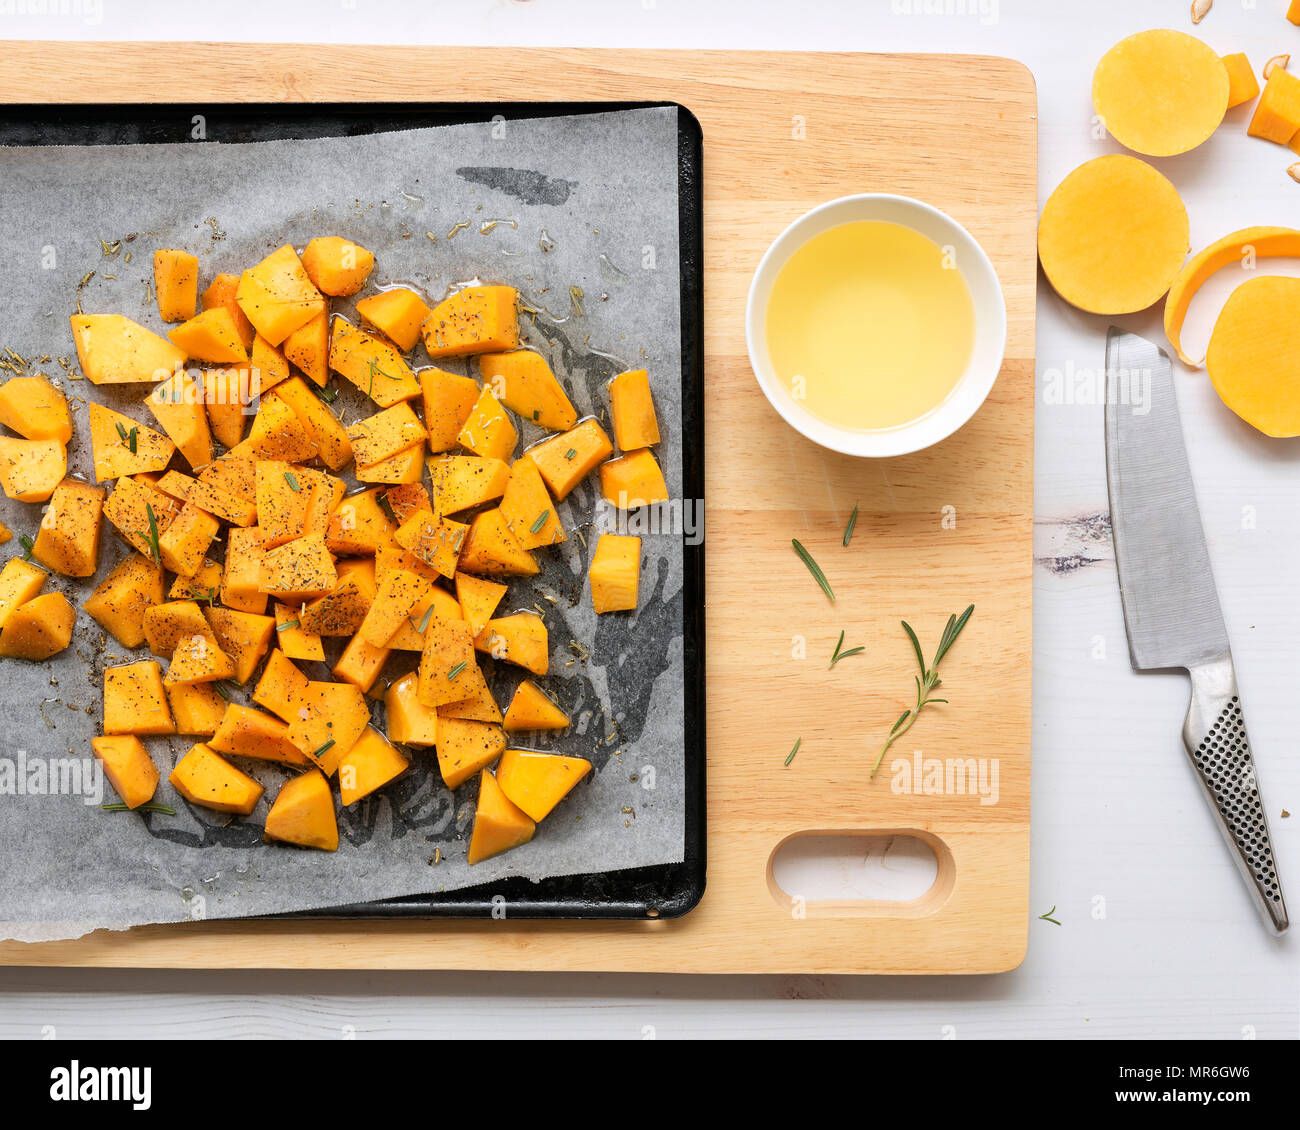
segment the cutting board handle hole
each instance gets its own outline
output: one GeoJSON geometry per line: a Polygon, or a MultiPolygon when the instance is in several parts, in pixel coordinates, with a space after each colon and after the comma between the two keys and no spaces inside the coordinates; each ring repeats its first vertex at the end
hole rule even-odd
{"type": "Polygon", "coordinates": [[[951,894],[954,878],[953,859],[945,844],[932,834],[914,829],[893,829],[874,831],[812,831],[796,833],[779,842],[768,859],[768,887],[777,903],[787,913],[797,916],[925,916],[938,910],[951,894]]]}

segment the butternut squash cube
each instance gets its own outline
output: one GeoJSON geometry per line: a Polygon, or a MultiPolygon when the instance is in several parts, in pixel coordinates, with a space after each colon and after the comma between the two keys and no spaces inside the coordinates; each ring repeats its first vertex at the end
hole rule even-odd
{"type": "Polygon", "coordinates": [[[266,608],[267,596],[260,588],[262,572],[263,550],[260,528],[255,527],[229,529],[228,534],[221,598],[227,606],[246,612],[261,613],[266,608]]]}
{"type": "Polygon", "coordinates": [[[169,377],[186,362],[185,351],[122,315],[94,315],[76,314],[70,320],[81,371],[95,385],[158,381],[169,377]]]}
{"type": "Polygon", "coordinates": [[[543,546],[561,543],[568,539],[562,523],[536,463],[525,456],[515,460],[510,470],[510,477],[500,505],[500,511],[510,531],[526,551],[543,546]]]}
{"type": "Polygon", "coordinates": [[[164,681],[166,685],[209,683],[232,678],[235,673],[234,661],[220,648],[210,630],[206,632],[183,636],[178,640],[164,681]]]}
{"type": "Polygon", "coordinates": [[[304,605],[300,616],[302,629],[320,636],[349,636],[358,631],[376,596],[377,585],[374,564],[370,559],[352,559],[339,562],[336,571],[336,583],[331,592],[304,605]]]}
{"type": "Polygon", "coordinates": [[[511,458],[518,440],[518,432],[490,388],[485,387],[481,392],[462,428],[457,438],[459,444],[476,455],[506,461],[511,458]]]}
{"type": "Polygon", "coordinates": [[[370,691],[390,653],[389,647],[372,645],[362,634],[358,633],[350,639],[344,651],[331,670],[334,677],[342,682],[351,684],[365,694],[370,691]]]}
{"type": "Polygon", "coordinates": [[[163,657],[171,657],[182,637],[198,634],[209,634],[211,630],[198,603],[191,600],[178,600],[145,607],[143,618],[143,634],[153,654],[163,657]]]}
{"type": "Polygon", "coordinates": [[[128,648],[139,647],[146,640],[145,619],[148,609],[163,604],[163,571],[161,565],[137,553],[131,553],[120,561],[83,604],[84,610],[121,645],[128,648]]]}
{"type": "Polygon", "coordinates": [[[440,717],[471,720],[499,724],[503,721],[500,710],[481,670],[476,666],[467,666],[455,681],[461,685],[459,689],[463,697],[451,703],[439,705],[436,709],[440,717]]]}
{"type": "Polygon", "coordinates": [[[330,407],[323,401],[298,377],[292,377],[277,386],[275,395],[288,404],[317,448],[318,455],[329,469],[336,471],[343,467],[353,458],[352,445],[347,432],[330,407]]]}
{"type": "Polygon", "coordinates": [[[177,448],[169,438],[131,418],[92,401],[88,405],[94,475],[97,482],[126,475],[164,470],[177,448]]]}
{"type": "Polygon", "coordinates": [[[420,330],[431,312],[418,294],[407,288],[398,287],[362,298],[356,305],[357,314],[375,327],[404,352],[409,352],[419,340],[420,330]]]}
{"type": "Polygon", "coordinates": [[[1247,131],[1249,135],[1266,139],[1282,145],[1287,145],[1300,129],[1300,78],[1280,66],[1275,66],[1267,79],[1247,131]]]}
{"type": "Polygon", "coordinates": [[[563,431],[571,428],[577,423],[577,412],[544,357],[532,350],[521,349],[510,352],[480,354],[478,359],[481,376],[485,387],[490,387],[499,401],[521,417],[551,431],[563,431]]]}
{"type": "Polygon", "coordinates": [[[423,467],[423,447],[411,447],[374,464],[358,465],[354,468],[357,481],[362,482],[392,484],[405,484],[418,483],[422,477],[423,467]]]}
{"type": "Polygon", "coordinates": [[[612,454],[613,447],[607,435],[595,419],[589,416],[568,432],[552,437],[528,449],[524,455],[534,461],[556,500],[561,502],[582,479],[612,454]]]}
{"type": "Polygon", "coordinates": [[[640,449],[609,460],[600,465],[600,484],[603,497],[622,511],[668,501],[670,497],[663,474],[653,454],[647,449],[640,449]]]}
{"type": "Polygon", "coordinates": [[[271,652],[261,677],[252,694],[253,701],[276,715],[285,722],[291,722],[298,717],[300,702],[306,693],[309,685],[309,679],[278,649],[271,652]]]}
{"type": "Polygon", "coordinates": [[[32,557],[54,571],[75,578],[91,577],[97,571],[105,489],[74,479],[65,479],[54,490],[33,544],[32,557]]]}
{"type": "MultiPolygon", "coordinates": [[[[426,588],[412,608],[409,617],[402,621],[386,646],[392,650],[423,651],[424,639],[419,628],[428,626],[428,617],[437,616],[444,619],[461,619],[459,603],[451,594],[429,582],[426,588]]],[[[428,582],[430,578],[421,578],[428,582]]]]}
{"type": "Polygon", "coordinates": [[[292,332],[312,319],[326,312],[326,301],[312,282],[293,247],[286,244],[269,255],[254,267],[242,273],[236,292],[236,300],[255,330],[272,346],[279,346],[292,332]]]}
{"type": "Polygon", "coordinates": [[[70,642],[75,621],[75,611],[61,592],[52,592],[34,597],[11,612],[0,631],[0,656],[32,660],[45,660],[66,649],[70,642]]]}
{"type": "Polygon", "coordinates": [[[123,539],[135,550],[145,556],[153,557],[152,529],[156,528],[159,539],[179,513],[180,508],[173,499],[140,478],[121,477],[103,504],[103,514],[113,525],[123,539]]]}
{"type": "Polygon", "coordinates": [[[472,576],[458,571],[454,576],[456,594],[462,616],[470,626],[471,634],[476,636],[491,618],[507,589],[506,585],[486,579],[472,576]]]}
{"type": "Polygon", "coordinates": [[[424,643],[419,670],[419,701],[426,706],[435,707],[462,699],[469,680],[457,681],[468,668],[477,667],[473,639],[467,623],[462,620],[443,619],[434,615],[424,633],[424,643]]]}
{"type": "Polygon", "coordinates": [[[1220,57],[1229,75],[1229,85],[1228,108],[1231,109],[1254,99],[1260,92],[1259,84],[1248,58],[1245,53],[1235,53],[1220,57]]]}
{"type": "Polygon", "coordinates": [[[260,591],[289,603],[299,603],[327,594],[333,590],[338,579],[333,559],[321,534],[309,534],[263,553],[260,591]]]}
{"type": "Polygon", "coordinates": [[[472,519],[458,562],[459,570],[467,573],[494,576],[530,576],[539,572],[539,567],[531,553],[524,549],[511,531],[501,510],[496,508],[481,512],[472,519]]]}
{"type": "Polygon", "coordinates": [[[284,721],[271,715],[237,703],[228,703],[208,746],[216,752],[296,766],[308,766],[312,764],[290,739],[288,726],[284,721]]]}
{"type": "Polygon", "coordinates": [[[256,667],[268,650],[275,634],[275,621],[273,617],[224,608],[211,606],[204,610],[204,615],[221,650],[230,657],[234,667],[233,679],[240,684],[247,683],[256,667]]]}
{"type": "Polygon", "coordinates": [[[189,577],[178,574],[167,594],[169,600],[185,600],[206,601],[210,605],[217,600],[222,582],[223,568],[221,564],[210,559],[205,559],[195,574],[189,577]]]}
{"type": "Polygon", "coordinates": [[[608,385],[614,437],[620,449],[628,451],[657,444],[661,438],[650,388],[648,372],[644,369],[626,371],[615,376],[608,385]]]}
{"type": "Polygon", "coordinates": [[[251,411],[253,380],[252,366],[248,365],[208,369],[203,374],[203,400],[210,435],[227,448],[233,448],[241,442],[247,417],[251,411]]]}
{"type": "Polygon", "coordinates": [[[205,744],[199,742],[179,761],[170,774],[169,781],[181,796],[192,803],[220,812],[250,815],[264,791],[259,783],[235,767],[205,744]]]}
{"type": "Polygon", "coordinates": [[[179,249],[159,249],[154,252],[153,261],[154,285],[160,317],[166,322],[182,322],[194,316],[197,303],[198,281],[198,259],[193,254],[179,249]]]}
{"type": "Polygon", "coordinates": [[[256,497],[255,486],[256,464],[253,460],[242,458],[228,452],[198,473],[198,479],[200,483],[222,491],[248,503],[255,503],[256,497]]]}
{"type": "Polygon", "coordinates": [[[240,340],[246,350],[252,348],[256,334],[253,327],[239,306],[236,297],[240,277],[234,274],[225,273],[216,275],[213,281],[200,297],[200,304],[202,311],[222,307],[230,311],[240,340]]]}
{"type": "Polygon", "coordinates": [[[429,458],[431,485],[430,497],[432,510],[438,515],[454,514],[502,497],[508,486],[511,474],[510,467],[502,460],[492,457],[451,455],[429,458]]]}
{"type": "Polygon", "coordinates": [[[258,463],[256,473],[257,509],[264,551],[273,549],[305,535],[306,522],[314,484],[307,471],[280,460],[263,460],[258,463]]]}
{"type": "Polygon", "coordinates": [[[467,863],[473,865],[531,841],[537,826],[531,818],[508,799],[491,773],[485,769],[480,773],[480,788],[467,863]]]}
{"type": "Polygon", "coordinates": [[[421,369],[418,374],[421,391],[425,426],[428,431],[429,450],[434,454],[457,448],[457,439],[479,396],[480,390],[476,380],[431,367],[421,369]]]}
{"type": "Polygon", "coordinates": [[[386,489],[383,496],[399,525],[414,514],[421,511],[433,511],[433,506],[428,492],[421,483],[401,484],[386,489]]]}
{"type": "Polygon", "coordinates": [[[454,577],[457,563],[469,526],[446,518],[438,518],[424,511],[409,518],[396,532],[394,539],[401,547],[445,577],[454,577]]]}
{"type": "Polygon", "coordinates": [[[324,652],[320,635],[304,630],[301,625],[301,609],[277,602],[274,606],[275,626],[275,638],[278,646],[289,659],[324,661],[324,652]]]}
{"type": "Polygon", "coordinates": [[[418,672],[412,671],[392,683],[385,694],[386,724],[387,735],[390,741],[421,747],[431,747],[437,745],[438,727],[438,716],[436,708],[424,706],[418,699],[418,672]]]}
{"type": "Polygon", "coordinates": [[[0,630],[19,607],[31,600],[39,593],[47,577],[45,571],[15,556],[6,562],[0,573],[0,630]]]}
{"type": "Polygon", "coordinates": [[[331,514],[325,537],[327,546],[333,553],[353,555],[374,555],[380,547],[391,542],[396,527],[385,512],[379,500],[380,488],[373,488],[346,496],[331,514]]]}
{"type": "Polygon", "coordinates": [[[388,573],[396,569],[404,569],[430,581],[437,581],[441,575],[434,568],[400,546],[394,541],[378,550],[374,559],[376,581],[381,580],[388,573]]]}
{"type": "Polygon", "coordinates": [[[356,463],[363,465],[377,463],[414,446],[422,446],[428,432],[408,403],[403,401],[393,405],[352,425],[347,430],[356,463]]]}
{"type": "Polygon", "coordinates": [[[294,744],[311,758],[326,776],[332,776],[340,759],[362,735],[370,721],[369,709],[363,691],[348,683],[310,681],[306,689],[296,700],[295,717],[288,720],[290,737],[294,744]]]}
{"type": "Polygon", "coordinates": [[[430,582],[406,570],[397,569],[388,573],[378,583],[376,595],[362,623],[358,633],[375,647],[384,647],[409,616],[417,603],[430,589],[430,582]]]}
{"type": "Polygon", "coordinates": [[[286,781],[281,787],[266,817],[264,834],[267,839],[328,851],[336,851],[338,846],[338,831],[332,792],[326,779],[318,770],[312,769],[286,781]]]}
{"type": "Polygon", "coordinates": [[[583,758],[508,748],[502,756],[497,772],[497,782],[507,798],[533,820],[540,823],[555,807],[592,769],[591,762],[583,758]]]}
{"type": "Polygon", "coordinates": [[[434,358],[516,349],[519,337],[518,328],[517,295],[515,288],[506,286],[475,286],[462,289],[436,305],[421,328],[428,355],[434,358]]]}
{"type": "Polygon", "coordinates": [[[67,473],[66,447],[59,440],[31,440],[0,436],[0,484],[9,498],[23,502],[43,502],[48,500],[67,473]]]}
{"type": "Polygon", "coordinates": [[[43,440],[56,440],[67,445],[73,434],[68,404],[65,395],[42,375],[13,377],[0,387],[0,423],[28,439],[43,440]]]}
{"type": "Polygon", "coordinates": [[[98,736],[91,739],[92,750],[103,766],[104,773],[120,799],[128,808],[133,810],[148,802],[154,796],[160,773],[142,743],[133,735],[118,736],[98,736]]]}
{"type": "Polygon", "coordinates": [[[278,394],[262,397],[246,438],[228,454],[238,459],[255,462],[260,459],[275,459],[295,463],[302,462],[316,457],[318,449],[314,439],[295,412],[278,394]]]}
{"type": "Polygon", "coordinates": [[[547,675],[549,664],[549,641],[545,621],[534,612],[520,612],[490,620],[473,640],[475,648],[491,655],[494,659],[507,661],[524,668],[537,675],[547,675]]]}
{"type": "Polygon", "coordinates": [[[291,372],[288,362],[281,350],[260,335],[255,333],[250,351],[251,363],[250,386],[255,395],[263,395],[290,378],[291,372]]]}
{"type": "Polygon", "coordinates": [[[594,608],[597,613],[616,611],[635,610],[638,604],[641,551],[641,539],[637,536],[609,534],[600,535],[589,569],[589,574],[594,608]]]}
{"type": "Polygon", "coordinates": [[[501,727],[493,724],[469,720],[439,717],[436,755],[445,786],[452,790],[491,764],[506,748],[507,742],[501,727]]]}
{"type": "Polygon", "coordinates": [[[175,519],[159,537],[159,546],[164,566],[175,573],[186,576],[193,576],[203,564],[208,550],[219,531],[219,523],[215,517],[187,501],[175,519]]]}
{"type": "Polygon", "coordinates": [[[161,735],[175,733],[175,725],[170,712],[159,665],[156,661],[149,660],[106,668],[104,674],[104,734],[161,735]]]}
{"type": "Polygon", "coordinates": [[[571,721],[564,711],[531,680],[526,679],[519,684],[506,712],[503,727],[506,732],[515,732],[545,730],[549,731],[567,729],[571,721]]]}
{"type": "Polygon", "coordinates": [[[399,402],[411,399],[421,394],[419,383],[399,351],[389,343],[362,331],[341,318],[335,318],[333,324],[330,346],[329,365],[383,408],[399,402]]]}
{"type": "Polygon", "coordinates": [[[409,768],[408,760],[378,731],[368,726],[361,736],[339,760],[338,771],[341,803],[347,806],[383,787],[409,768]]]}
{"type": "Polygon", "coordinates": [[[329,382],[329,332],[328,315],[324,311],[291,333],[282,344],[281,349],[286,359],[294,365],[319,387],[323,387],[329,382]]]}
{"type": "Polygon", "coordinates": [[[218,728],[227,704],[210,684],[164,684],[178,734],[211,738],[218,728]]]}
{"type": "Polygon", "coordinates": [[[225,307],[214,307],[190,318],[168,333],[169,340],[185,352],[187,357],[196,360],[217,363],[248,363],[250,359],[230,310],[225,307]]]}
{"type": "Polygon", "coordinates": [[[338,236],[314,237],[307,245],[301,259],[303,267],[317,289],[326,295],[338,297],[351,296],[363,287],[374,265],[374,255],[364,247],[338,236]]]}

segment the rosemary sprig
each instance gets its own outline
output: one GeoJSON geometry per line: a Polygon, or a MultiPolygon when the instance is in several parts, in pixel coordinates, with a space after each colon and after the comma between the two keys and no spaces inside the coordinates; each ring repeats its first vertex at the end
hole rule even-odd
{"type": "Polygon", "coordinates": [[[277,625],[276,629],[277,633],[286,631],[300,627],[300,621],[296,619],[295,620],[287,621],[277,625]]]}
{"type": "Polygon", "coordinates": [[[21,534],[19,539],[24,551],[22,557],[23,561],[31,561],[34,548],[34,541],[28,534],[21,534]]]}
{"type": "Polygon", "coordinates": [[[367,395],[373,399],[373,394],[374,378],[377,373],[386,378],[392,380],[396,380],[397,378],[383,370],[376,359],[372,357],[368,360],[369,372],[369,385],[367,395]]]}
{"type": "Polygon", "coordinates": [[[287,470],[284,474],[284,478],[290,489],[296,493],[301,491],[301,487],[295,476],[287,470]]]}
{"type": "Polygon", "coordinates": [[[855,528],[859,512],[859,504],[855,502],[855,505],[846,527],[843,537],[843,546],[847,548],[850,544],[855,528]]]}
{"type": "Polygon", "coordinates": [[[1038,916],[1039,920],[1044,920],[1059,926],[1063,924],[1053,916],[1056,912],[1056,906],[1055,905],[1046,913],[1038,916]]]}
{"type": "Polygon", "coordinates": [[[335,745],[335,739],[329,739],[314,751],[311,755],[314,759],[318,760],[335,745]]]}
{"type": "Polygon", "coordinates": [[[788,767],[794,759],[801,745],[802,738],[800,736],[796,741],[792,749],[784,762],[785,767],[788,767]]]}
{"type": "Polygon", "coordinates": [[[127,446],[131,453],[137,453],[138,435],[138,427],[134,426],[128,431],[121,422],[116,422],[116,429],[123,444],[127,446]]]}
{"type": "Polygon", "coordinates": [[[576,457],[577,453],[576,449],[570,447],[564,454],[565,461],[571,461],[576,457]]]}
{"type": "Polygon", "coordinates": [[[942,685],[938,669],[940,663],[965,626],[975,608],[971,603],[961,615],[950,615],[935,653],[934,661],[927,667],[922,649],[915,632],[907,622],[903,620],[902,625],[910,640],[920,668],[920,675],[915,677],[917,696],[915,705],[902,713],[895,722],[874,763],[870,774],[873,779],[887,751],[894,742],[911,728],[923,708],[932,703],[947,703],[946,699],[930,697],[932,691],[942,685]]]}
{"type": "Polygon", "coordinates": [[[175,815],[175,810],[170,806],[156,802],[150,801],[131,809],[123,801],[100,804],[101,811],[112,812],[126,811],[149,812],[154,812],[169,815],[175,815]]]}
{"type": "Polygon", "coordinates": [[[833,668],[839,660],[865,652],[865,646],[859,646],[846,650],[841,650],[845,637],[845,633],[842,629],[833,654],[828,669],[833,668]]]}
{"type": "Polygon", "coordinates": [[[543,527],[550,513],[549,507],[542,511],[530,527],[530,533],[537,534],[543,527]]]}
{"type": "Polygon", "coordinates": [[[153,557],[156,563],[162,565],[159,537],[159,532],[157,520],[151,504],[146,503],[146,511],[149,527],[146,537],[153,557]]]}
{"type": "Polygon", "coordinates": [[[447,677],[449,681],[453,680],[464,670],[467,665],[465,661],[459,662],[449,670],[447,677]]]}
{"type": "Polygon", "coordinates": [[[824,573],[811,555],[797,539],[792,539],[793,549],[804,563],[814,578],[829,598],[834,601],[835,595],[824,573]]]}
{"type": "Polygon", "coordinates": [[[313,384],[312,386],[318,398],[327,404],[332,404],[338,396],[338,390],[331,386],[317,386],[313,384]]]}

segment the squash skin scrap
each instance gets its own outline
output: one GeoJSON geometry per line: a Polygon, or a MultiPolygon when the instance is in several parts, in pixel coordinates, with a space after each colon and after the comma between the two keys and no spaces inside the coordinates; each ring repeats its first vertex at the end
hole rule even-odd
{"type": "Polygon", "coordinates": [[[1281,276],[1259,276],[1244,283],[1231,294],[1220,313],[1211,336],[1206,361],[1208,375],[1224,404],[1241,418],[1266,435],[1274,437],[1300,436],[1300,384],[1295,377],[1300,361],[1300,321],[1295,314],[1300,307],[1300,279],[1281,276]]]}
{"type": "Polygon", "coordinates": [[[1051,194],[1043,208],[1038,230],[1038,250],[1044,272],[1058,295],[1073,306],[1091,313],[1112,315],[1134,313],[1153,305],[1168,291],[1186,257],[1190,230],[1187,212],[1173,185],[1154,168],[1134,157],[1116,154],[1092,159],[1072,171],[1051,194]]]}

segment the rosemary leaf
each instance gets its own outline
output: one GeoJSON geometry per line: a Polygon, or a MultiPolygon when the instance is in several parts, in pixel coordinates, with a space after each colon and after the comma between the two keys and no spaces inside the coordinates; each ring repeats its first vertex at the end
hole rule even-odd
{"type": "Polygon", "coordinates": [[[467,665],[465,661],[461,661],[451,668],[448,673],[447,677],[449,681],[453,680],[464,670],[467,665]]]}
{"type": "Polygon", "coordinates": [[[530,527],[530,533],[537,534],[543,527],[550,513],[549,508],[542,511],[530,527]]]}
{"type": "Polygon", "coordinates": [[[854,531],[859,512],[859,504],[855,503],[855,506],[849,519],[843,537],[843,547],[849,547],[854,531]]]}
{"type": "Polygon", "coordinates": [[[801,543],[796,539],[792,539],[793,549],[804,563],[821,588],[832,601],[836,599],[833,591],[825,575],[820,567],[801,543]]]}
{"type": "Polygon", "coordinates": [[[800,737],[795,742],[794,746],[785,760],[784,764],[787,768],[792,763],[801,745],[802,738],[800,737]]]}

